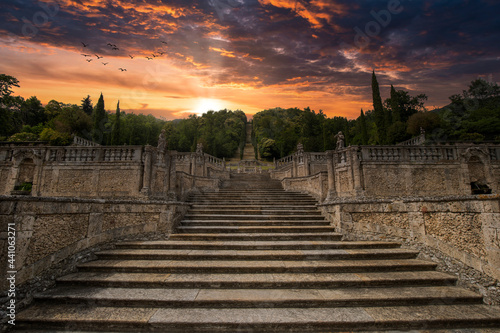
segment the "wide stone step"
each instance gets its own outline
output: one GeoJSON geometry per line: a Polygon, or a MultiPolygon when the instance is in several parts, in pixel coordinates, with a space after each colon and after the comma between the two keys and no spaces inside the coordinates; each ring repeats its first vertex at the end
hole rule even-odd
{"type": "Polygon", "coordinates": [[[185,234],[177,233],[170,235],[170,240],[219,241],[272,241],[270,240],[279,241],[317,241],[328,240],[332,241],[341,240],[343,236],[342,234],[333,232],[320,232],[304,234],[302,233],[273,233],[269,232],[265,233],[260,233],[256,232],[254,233],[236,233],[232,234],[228,233],[195,233],[185,234]]]}
{"type": "Polygon", "coordinates": [[[312,226],[308,227],[300,226],[216,226],[212,227],[202,226],[181,226],[176,227],[178,231],[184,233],[253,233],[300,233],[305,234],[321,232],[333,232],[334,228],[330,226],[312,226]]]}
{"type": "Polygon", "coordinates": [[[184,226],[329,226],[331,222],[324,220],[267,220],[263,221],[257,220],[241,220],[237,219],[229,220],[202,220],[195,219],[191,220],[184,220],[180,223],[184,226]]]}
{"type": "Polygon", "coordinates": [[[271,260],[247,260],[243,261],[227,260],[97,260],[79,265],[78,268],[83,271],[131,272],[144,273],[148,272],[159,273],[250,273],[307,273],[370,272],[405,271],[426,271],[435,269],[437,265],[435,263],[414,259],[395,259],[373,260],[339,260],[327,261],[319,260],[297,261],[271,260]]]}
{"type": "Polygon", "coordinates": [[[58,285],[97,286],[106,287],[179,288],[212,288],[255,289],[284,288],[295,289],[377,287],[398,286],[451,286],[455,285],[457,278],[447,274],[435,271],[405,271],[401,272],[388,272],[340,273],[264,274],[182,274],[160,273],[118,273],[96,272],[80,272],[67,275],[57,279],[58,285]]]}
{"type": "Polygon", "coordinates": [[[188,249],[211,250],[308,250],[331,249],[354,249],[363,248],[367,249],[382,248],[399,248],[401,244],[396,242],[366,241],[274,241],[270,242],[262,241],[179,241],[170,240],[166,241],[136,241],[120,242],[116,244],[116,248],[141,249],[188,249]]]}
{"type": "Polygon", "coordinates": [[[198,204],[191,204],[191,212],[201,211],[205,211],[209,212],[214,211],[232,211],[236,212],[251,211],[283,211],[292,214],[294,213],[290,211],[309,212],[318,212],[316,204],[312,205],[299,206],[295,205],[289,205],[285,206],[281,205],[279,207],[268,205],[224,205],[206,204],[202,205],[198,204]]]}
{"type": "Polygon", "coordinates": [[[237,308],[219,309],[189,308],[167,309],[136,307],[119,307],[83,306],[75,304],[61,304],[48,306],[44,304],[38,304],[18,314],[16,326],[20,329],[35,327],[40,328],[86,330],[110,330],[126,332],[234,332],[238,331],[311,332],[325,331],[334,332],[380,330],[396,330],[405,331],[419,329],[425,329],[477,327],[500,327],[500,308],[476,304],[452,305],[402,306],[374,307],[308,308],[237,308]]]}
{"type": "Polygon", "coordinates": [[[274,200],[259,199],[243,200],[232,199],[228,198],[223,200],[202,200],[190,201],[189,203],[193,205],[198,205],[221,206],[231,205],[238,206],[245,205],[249,206],[253,205],[257,205],[277,207],[281,207],[285,205],[293,204],[298,206],[302,206],[306,205],[313,206],[317,205],[317,201],[301,200],[294,201],[286,200],[282,200],[278,201],[274,200]]]}
{"type": "Polygon", "coordinates": [[[225,220],[229,219],[238,220],[259,220],[263,222],[269,220],[325,220],[322,216],[317,214],[313,215],[293,215],[295,214],[281,215],[245,215],[233,214],[235,215],[227,214],[222,215],[218,214],[187,214],[184,216],[184,220],[225,220]]]}
{"type": "Polygon", "coordinates": [[[276,215],[281,216],[285,215],[304,216],[302,215],[311,216],[322,216],[321,212],[316,209],[316,207],[312,207],[309,209],[296,210],[282,209],[251,209],[242,207],[238,209],[232,208],[193,208],[189,210],[189,215],[219,215],[223,216],[232,215],[242,215],[259,216],[259,218],[263,216],[276,215]]]}
{"type": "Polygon", "coordinates": [[[270,251],[248,250],[241,251],[235,250],[176,250],[154,249],[119,249],[96,252],[99,259],[108,260],[106,259],[114,260],[118,259],[131,260],[233,260],[237,261],[242,260],[347,260],[370,259],[409,259],[416,258],[419,252],[406,249],[397,248],[393,249],[363,249],[341,250],[274,250],[270,251]]]}
{"type": "Polygon", "coordinates": [[[257,303],[260,308],[293,307],[342,307],[379,306],[455,304],[482,304],[482,299],[480,295],[461,288],[441,286],[425,287],[360,288],[312,289],[205,289],[195,288],[191,289],[139,288],[121,288],[65,286],[54,288],[48,291],[35,295],[36,300],[64,303],[73,303],[90,304],[100,306],[124,306],[174,308],[188,307],[205,308],[253,308],[257,303]]]}

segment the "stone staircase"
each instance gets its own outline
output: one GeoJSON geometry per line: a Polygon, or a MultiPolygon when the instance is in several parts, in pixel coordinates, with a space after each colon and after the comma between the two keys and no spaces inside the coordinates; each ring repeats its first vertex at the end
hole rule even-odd
{"type": "Polygon", "coordinates": [[[500,328],[500,308],[483,305],[481,296],[455,286],[455,277],[436,271],[434,263],[417,259],[418,252],[402,248],[395,242],[342,241],[342,235],[336,232],[317,210],[315,200],[304,194],[284,191],[279,183],[264,175],[238,175],[232,176],[217,193],[198,194],[191,197],[191,209],[169,241],[118,242],[115,249],[97,253],[98,260],[79,265],[78,272],[59,278],[55,288],[37,295],[33,306],[18,314],[16,328],[32,332],[72,332],[90,331],[123,332],[271,332],[402,331],[444,329],[475,328],[465,332],[493,332],[500,328]]]}

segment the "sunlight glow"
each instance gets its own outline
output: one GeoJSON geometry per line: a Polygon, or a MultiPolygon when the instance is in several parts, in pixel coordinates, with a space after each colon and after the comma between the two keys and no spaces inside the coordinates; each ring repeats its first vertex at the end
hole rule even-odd
{"type": "Polygon", "coordinates": [[[204,98],[200,98],[196,106],[193,111],[195,113],[199,116],[211,110],[213,111],[217,111],[225,109],[223,101],[216,99],[204,98]]]}

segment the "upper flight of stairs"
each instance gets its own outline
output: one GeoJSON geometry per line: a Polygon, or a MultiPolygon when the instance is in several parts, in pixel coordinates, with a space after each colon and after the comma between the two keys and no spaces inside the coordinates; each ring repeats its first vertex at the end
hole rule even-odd
{"type": "Polygon", "coordinates": [[[336,232],[318,210],[314,199],[304,194],[284,191],[278,183],[263,175],[240,175],[233,176],[219,192],[193,195],[190,200],[191,208],[174,234],[166,241],[118,242],[115,249],[97,253],[98,260],[79,265],[78,272],[59,278],[55,288],[37,295],[33,306],[18,314],[16,328],[30,332],[45,331],[170,332],[307,332],[417,330],[471,328],[487,328],[500,329],[500,308],[483,305],[480,295],[454,286],[457,278],[437,271],[434,263],[417,259],[418,252],[402,248],[396,242],[342,241],[342,235],[336,232]]]}

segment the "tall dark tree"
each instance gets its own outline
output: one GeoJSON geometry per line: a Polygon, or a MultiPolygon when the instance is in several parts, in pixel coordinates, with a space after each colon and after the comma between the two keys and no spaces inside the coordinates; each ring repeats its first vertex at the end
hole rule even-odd
{"type": "Polygon", "coordinates": [[[83,111],[90,116],[91,114],[92,116],[93,106],[91,99],[89,94],[87,97],[86,97],[82,100],[82,104],[81,106],[83,111]]]}
{"type": "Polygon", "coordinates": [[[105,137],[107,117],[105,110],[104,100],[101,92],[100,98],[93,111],[92,120],[93,125],[92,128],[92,140],[97,143],[102,143],[106,142],[105,137]]]}
{"type": "Polygon", "coordinates": [[[392,122],[397,122],[402,120],[401,113],[401,108],[399,98],[397,93],[393,85],[391,85],[390,100],[390,108],[392,112],[392,122]]]}
{"type": "Polygon", "coordinates": [[[364,115],[363,109],[361,109],[361,113],[359,118],[359,124],[361,135],[361,144],[363,145],[367,145],[368,143],[368,139],[369,139],[367,127],[365,113],[364,115]]]}
{"type": "Polygon", "coordinates": [[[111,144],[114,145],[119,145],[120,143],[120,113],[119,100],[117,104],[116,115],[115,120],[111,135],[112,139],[111,144]]]}
{"type": "Polygon", "coordinates": [[[374,113],[374,117],[375,123],[377,127],[377,132],[379,140],[379,143],[385,143],[386,139],[386,118],[384,112],[384,110],[380,93],[379,85],[374,70],[372,76],[372,90],[374,113]]]}

